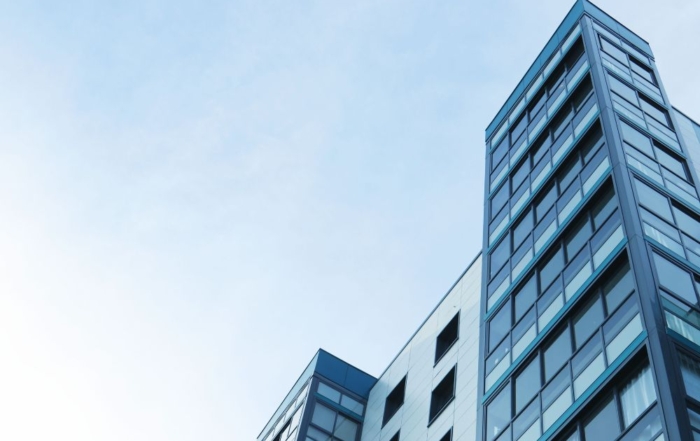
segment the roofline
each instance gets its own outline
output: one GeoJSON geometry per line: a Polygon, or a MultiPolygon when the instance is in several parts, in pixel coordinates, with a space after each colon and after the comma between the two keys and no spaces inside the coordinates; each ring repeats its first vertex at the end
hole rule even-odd
{"type": "Polygon", "coordinates": [[[528,69],[487,127],[485,132],[485,140],[489,139],[508,115],[520,97],[525,93],[526,89],[558,48],[563,40],[576,25],[582,16],[587,15],[609,26],[613,23],[620,28],[614,29],[617,33],[622,33],[622,37],[628,39],[633,45],[652,58],[654,57],[648,42],[591,2],[587,0],[576,0],[574,4],[528,69]],[[639,41],[630,41],[634,39],[639,41]]]}
{"type": "Polygon", "coordinates": [[[427,316],[425,320],[418,326],[416,330],[398,352],[396,356],[389,362],[387,366],[377,378],[379,380],[388,370],[391,366],[398,358],[404,350],[430,318],[444,301],[450,293],[464,276],[471,268],[474,264],[482,255],[482,250],[477,254],[447,291],[445,294],[427,316]]]}

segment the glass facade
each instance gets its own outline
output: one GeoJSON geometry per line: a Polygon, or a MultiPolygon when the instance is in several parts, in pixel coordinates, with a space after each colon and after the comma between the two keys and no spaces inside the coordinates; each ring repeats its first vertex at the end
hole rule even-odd
{"type": "Polygon", "coordinates": [[[487,131],[483,282],[482,289],[478,439],[489,441],[575,440],[600,441],[629,440],[700,439],[700,203],[689,149],[698,148],[697,125],[671,108],[648,45],[589,2],[579,1],[487,131]]]}

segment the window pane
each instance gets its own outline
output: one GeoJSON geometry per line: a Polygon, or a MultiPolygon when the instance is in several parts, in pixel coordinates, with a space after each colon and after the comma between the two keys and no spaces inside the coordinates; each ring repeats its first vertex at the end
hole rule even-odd
{"type": "Polygon", "coordinates": [[[503,266],[510,256],[510,242],[506,236],[501,242],[492,252],[490,258],[491,262],[490,267],[490,274],[492,278],[503,266]]]}
{"type": "Polygon", "coordinates": [[[340,392],[330,387],[323,383],[319,383],[318,388],[318,393],[329,399],[334,402],[339,403],[341,394],[340,392]]]}
{"type": "Polygon", "coordinates": [[[591,236],[591,229],[588,217],[585,217],[577,222],[565,240],[566,254],[568,260],[572,259],[576,254],[585,244],[591,236]]]}
{"type": "Polygon", "coordinates": [[[661,108],[657,105],[645,98],[641,96],[640,100],[643,110],[649,115],[666,126],[670,125],[666,111],[661,108]]]}
{"type": "Polygon", "coordinates": [[[586,441],[612,441],[620,434],[620,428],[619,419],[614,399],[609,399],[607,403],[599,410],[597,414],[584,425],[584,433],[586,441]]]}
{"type": "Polygon", "coordinates": [[[603,292],[605,297],[608,314],[612,313],[634,288],[634,283],[630,269],[629,264],[625,263],[622,267],[618,269],[610,279],[603,287],[603,292]]]}
{"type": "Polygon", "coordinates": [[[307,430],[307,435],[316,441],[331,441],[331,436],[322,432],[311,426],[309,426],[307,430]]]}
{"type": "Polygon", "coordinates": [[[690,274],[665,258],[658,254],[654,253],[653,256],[660,284],[682,298],[693,304],[697,303],[697,299],[695,294],[693,282],[690,274]]]}
{"type": "Polygon", "coordinates": [[[519,292],[515,296],[515,320],[517,321],[534,303],[537,297],[537,290],[536,279],[533,275],[523,286],[519,292]]]}
{"type": "Polygon", "coordinates": [[[523,162],[514,173],[512,179],[512,186],[514,192],[526,178],[529,174],[530,170],[530,163],[529,159],[525,159],[523,162]]]}
{"type": "Polygon", "coordinates": [[[622,132],[624,140],[630,144],[650,157],[654,158],[654,156],[650,139],[645,135],[640,132],[635,128],[620,120],[620,125],[622,132]]]}
{"type": "Polygon", "coordinates": [[[534,226],[533,223],[533,219],[531,211],[528,211],[514,229],[513,236],[513,241],[514,247],[519,246],[522,242],[532,231],[534,226]]]}
{"type": "Polygon", "coordinates": [[[671,223],[674,223],[673,219],[667,198],[647,185],[638,180],[635,180],[635,187],[636,187],[640,203],[646,206],[650,210],[671,223]]]}
{"type": "Polygon", "coordinates": [[[637,62],[634,58],[630,57],[630,65],[633,71],[635,72],[643,78],[653,84],[655,84],[654,76],[652,71],[645,66],[637,62]]]}
{"type": "Polygon", "coordinates": [[[576,347],[580,347],[588,338],[591,334],[597,330],[603,322],[604,316],[603,306],[600,297],[596,296],[590,299],[581,312],[580,311],[574,319],[574,339],[576,347]]]}
{"type": "Polygon", "coordinates": [[[621,392],[620,398],[622,409],[624,427],[627,427],[645,410],[656,400],[653,378],[649,367],[646,367],[625,386],[621,392]]]}
{"type": "Polygon", "coordinates": [[[581,168],[581,161],[578,155],[574,155],[571,159],[570,158],[562,168],[562,170],[559,174],[560,189],[566,189],[579,173],[581,168]]]}
{"type": "Polygon", "coordinates": [[[673,212],[675,216],[677,225],[686,233],[691,236],[696,238],[700,238],[700,223],[694,218],[687,214],[683,211],[673,206],[673,212]]]}
{"type": "Polygon", "coordinates": [[[520,411],[539,390],[541,381],[540,376],[540,362],[539,357],[535,357],[530,363],[517,377],[515,380],[515,391],[516,413],[520,411]]]}
{"type": "Polygon", "coordinates": [[[540,271],[540,286],[544,288],[548,287],[551,283],[563,270],[564,262],[563,250],[560,248],[553,254],[545,264],[540,271]]]}
{"type": "Polygon", "coordinates": [[[621,50],[606,40],[601,38],[601,47],[603,51],[607,53],[625,65],[627,65],[627,57],[625,53],[621,50]]]}
{"type": "Polygon", "coordinates": [[[688,178],[684,165],[680,160],[670,154],[665,152],[663,149],[656,147],[655,149],[659,163],[677,175],[687,180],[688,178]]]}
{"type": "Polygon", "coordinates": [[[628,86],[622,82],[613,77],[609,75],[608,77],[610,84],[611,90],[624,98],[637,106],[638,103],[636,94],[633,89],[628,86]]]}
{"type": "Polygon", "coordinates": [[[487,441],[493,440],[497,436],[499,435],[510,421],[511,417],[511,405],[510,388],[509,385],[505,387],[487,408],[487,420],[486,424],[487,428],[486,433],[487,441]]]}
{"type": "Polygon", "coordinates": [[[491,201],[491,218],[493,219],[498,213],[504,205],[505,205],[509,198],[509,192],[508,185],[507,181],[506,184],[502,186],[494,196],[491,201]]]}
{"type": "Polygon", "coordinates": [[[540,199],[535,208],[537,221],[541,220],[543,216],[547,213],[555,201],[557,195],[555,186],[552,185],[548,190],[547,188],[545,195],[540,199]]]}
{"type": "Polygon", "coordinates": [[[359,415],[363,415],[364,406],[363,404],[346,395],[342,395],[340,404],[347,409],[359,415]]]}
{"type": "Polygon", "coordinates": [[[492,319],[489,326],[489,351],[493,350],[495,347],[510,330],[511,326],[511,302],[506,302],[504,306],[492,319]]]}
{"type": "Polygon", "coordinates": [[[700,400],[700,364],[694,359],[681,352],[678,353],[681,367],[681,370],[687,394],[696,400],[700,400]]]}
{"type": "Polygon", "coordinates": [[[357,424],[349,419],[342,416],[343,415],[338,415],[338,419],[336,425],[334,433],[334,437],[339,439],[342,441],[355,441],[357,430],[357,424]]]}
{"type": "Polygon", "coordinates": [[[547,348],[544,352],[544,363],[545,381],[551,378],[566,361],[570,358],[572,350],[571,345],[570,331],[566,327],[547,348]]]}
{"type": "Polygon", "coordinates": [[[335,413],[334,411],[318,403],[317,403],[315,407],[314,412],[312,416],[312,423],[325,430],[332,433],[334,425],[335,413]]]}
{"type": "Polygon", "coordinates": [[[617,206],[615,195],[612,191],[609,190],[600,195],[592,210],[593,222],[593,228],[597,230],[605,221],[617,206]]]}

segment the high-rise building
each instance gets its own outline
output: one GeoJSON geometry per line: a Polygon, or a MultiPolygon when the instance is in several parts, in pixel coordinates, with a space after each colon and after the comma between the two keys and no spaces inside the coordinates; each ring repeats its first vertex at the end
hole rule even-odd
{"type": "Polygon", "coordinates": [[[621,441],[700,440],[700,202],[697,184],[700,173],[700,126],[670,105],[648,43],[587,0],[578,0],[486,130],[486,169],[483,249],[382,374],[375,378],[320,350],[258,437],[258,441],[534,441],[538,440],[621,441]]]}
{"type": "Polygon", "coordinates": [[[697,125],[672,108],[655,65],[652,50],[645,41],[587,1],[578,1],[487,129],[487,154],[480,354],[478,438],[488,441],[556,440],[689,440],[700,436],[700,353],[700,316],[696,311],[700,289],[700,205],[696,185],[698,175],[689,157],[700,149],[697,125]],[[691,425],[699,431],[691,436],[691,425]]]}

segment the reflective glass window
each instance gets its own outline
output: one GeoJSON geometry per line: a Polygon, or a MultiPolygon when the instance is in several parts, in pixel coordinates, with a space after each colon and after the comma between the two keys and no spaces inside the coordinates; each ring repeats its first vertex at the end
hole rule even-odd
{"type": "Polygon", "coordinates": [[[601,46],[602,50],[625,65],[627,65],[627,57],[625,53],[614,45],[601,37],[601,46]]]}
{"type": "Polygon", "coordinates": [[[353,421],[340,415],[338,415],[334,432],[334,437],[342,441],[355,441],[358,425],[353,421]]]}
{"type": "Polygon", "coordinates": [[[612,313],[634,288],[634,283],[633,276],[628,263],[625,263],[621,268],[616,271],[610,280],[603,287],[603,292],[605,299],[608,313],[612,313]]]}
{"type": "Polygon", "coordinates": [[[673,219],[667,198],[655,190],[640,181],[635,179],[635,185],[640,203],[669,222],[673,223],[673,219]]]}
{"type": "Polygon", "coordinates": [[[329,432],[333,432],[335,417],[336,412],[321,404],[317,403],[314,409],[311,422],[317,426],[329,432]]]}
{"type": "Polygon", "coordinates": [[[543,216],[547,213],[554,203],[557,195],[555,186],[551,185],[550,187],[546,189],[542,196],[539,200],[536,205],[536,215],[537,221],[541,220],[543,216]]]}
{"type": "Polygon", "coordinates": [[[496,438],[504,429],[509,424],[511,417],[511,403],[510,388],[506,386],[487,407],[486,418],[486,437],[487,441],[490,441],[496,438]]]}
{"type": "Polygon", "coordinates": [[[494,316],[490,322],[489,329],[489,351],[493,350],[496,346],[510,330],[511,326],[511,306],[510,302],[506,302],[499,312],[494,316]]]}
{"type": "Polygon", "coordinates": [[[700,364],[698,361],[682,352],[678,352],[682,376],[683,378],[687,394],[691,397],[700,402],[700,364]]]}
{"type": "Polygon", "coordinates": [[[625,141],[650,157],[654,157],[652,146],[650,139],[635,128],[621,120],[620,125],[623,137],[625,141]]]}
{"type": "Polygon", "coordinates": [[[645,410],[656,400],[656,395],[651,371],[649,367],[646,367],[633,378],[622,390],[620,394],[620,401],[622,408],[623,420],[623,424],[627,427],[645,410]]]}
{"type": "Polygon", "coordinates": [[[538,357],[535,357],[528,365],[515,379],[515,395],[516,413],[520,411],[540,389],[541,382],[540,375],[540,361],[538,357]]]}
{"type": "Polygon", "coordinates": [[[541,287],[548,287],[553,280],[561,273],[564,265],[564,261],[563,250],[560,248],[553,253],[549,258],[542,268],[540,272],[540,283],[541,287]]]}
{"type": "Polygon", "coordinates": [[[580,347],[601,325],[604,319],[604,312],[602,303],[600,297],[594,296],[586,303],[582,310],[578,313],[574,319],[574,339],[576,347],[580,347]]]}
{"type": "Polygon", "coordinates": [[[546,380],[550,379],[558,370],[571,356],[572,351],[571,344],[570,332],[567,326],[552,342],[551,342],[544,352],[544,371],[546,380]]]}
{"type": "Polygon", "coordinates": [[[565,244],[567,259],[569,260],[573,258],[576,254],[586,243],[589,239],[592,233],[588,217],[584,217],[578,221],[571,230],[565,239],[565,244]]]}
{"type": "Polygon", "coordinates": [[[630,87],[625,84],[621,81],[610,75],[608,75],[608,79],[610,83],[611,90],[624,98],[637,106],[637,96],[634,90],[630,87]]]}
{"type": "Polygon", "coordinates": [[[660,284],[682,298],[693,304],[697,304],[697,298],[695,294],[693,281],[689,273],[667,259],[656,253],[652,253],[660,284]]]}
{"type": "Polygon", "coordinates": [[[615,401],[611,398],[606,402],[588,422],[584,423],[584,432],[586,440],[599,441],[614,441],[621,431],[617,408],[615,401]]]}

